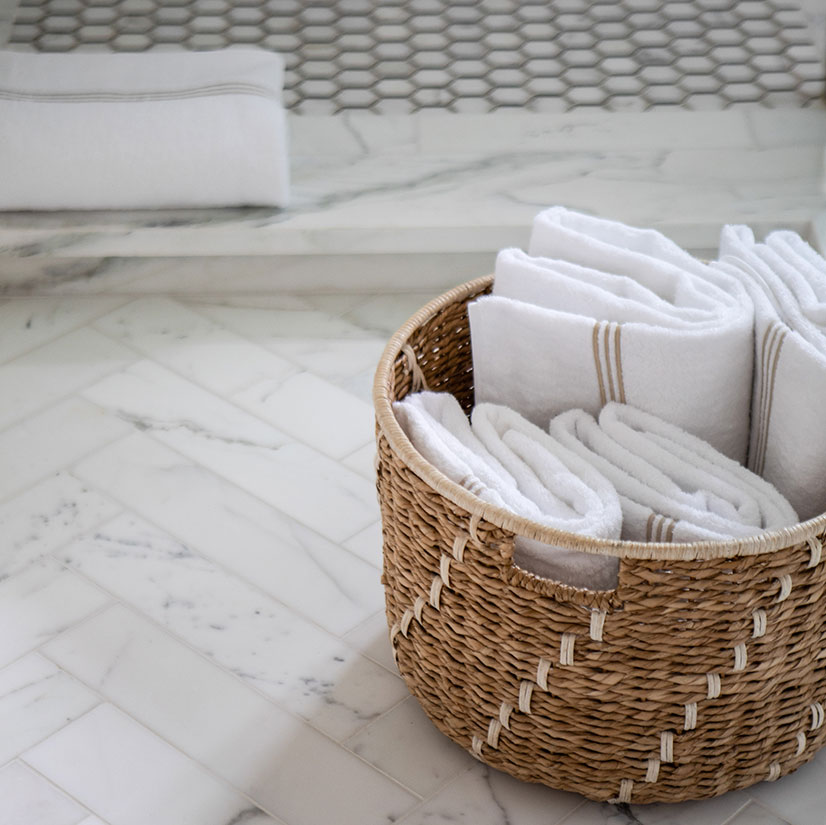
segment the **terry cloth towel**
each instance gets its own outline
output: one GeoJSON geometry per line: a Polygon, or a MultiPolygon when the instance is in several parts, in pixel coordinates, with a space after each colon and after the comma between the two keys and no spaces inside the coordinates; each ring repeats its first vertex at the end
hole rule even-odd
{"type": "Polygon", "coordinates": [[[783,231],[771,233],[762,244],[756,243],[752,231],[746,226],[726,226],[721,235],[719,267],[726,272],[737,274],[750,292],[756,308],[755,331],[755,365],[748,467],[773,483],[793,504],[804,520],[826,511],[826,261],[793,232],[783,231]]]}
{"type": "MultiPolygon", "coordinates": [[[[619,500],[611,485],[591,466],[512,410],[497,405],[480,405],[473,410],[471,425],[455,398],[451,394],[424,392],[407,396],[403,401],[394,403],[394,414],[413,445],[429,463],[453,481],[463,486],[482,500],[548,527],[601,538],[619,538],[622,518],[619,500]]],[[[514,562],[532,573],[577,587],[601,590],[616,588],[618,563],[616,558],[555,547],[524,537],[515,539],[514,562]]]]}
{"type": "Polygon", "coordinates": [[[551,417],[574,407],[596,414],[609,401],[628,402],[672,422],[707,441],[733,459],[746,460],[753,352],[753,307],[742,284],[694,259],[659,233],[554,208],[536,216],[529,255],[517,249],[503,250],[497,258],[493,294],[469,304],[476,402],[506,403],[543,428],[551,417]]]}
{"type": "Polygon", "coordinates": [[[619,495],[623,513],[622,539],[641,541],[685,542],[744,537],[798,523],[798,517],[791,505],[770,484],[696,437],[652,415],[626,405],[610,403],[601,410],[598,422],[583,410],[572,410],[558,416],[550,423],[550,433],[561,443],[588,461],[613,484],[619,495]]]}
{"type": "Polygon", "coordinates": [[[0,210],[115,209],[259,205],[285,206],[289,198],[285,117],[281,101],[284,61],[276,54],[262,50],[230,49],[222,51],[126,54],[48,54],[0,51],[0,210]]]}

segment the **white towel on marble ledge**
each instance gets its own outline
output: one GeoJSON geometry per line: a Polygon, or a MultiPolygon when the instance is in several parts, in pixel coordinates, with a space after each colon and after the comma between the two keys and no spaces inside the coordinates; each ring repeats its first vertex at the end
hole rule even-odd
{"type": "Polygon", "coordinates": [[[724,456],[705,442],[656,417],[627,405],[610,403],[601,410],[598,422],[583,410],[572,410],[555,417],[550,424],[550,433],[555,439],[590,463],[613,484],[619,496],[623,512],[622,539],[640,541],[688,542],[743,537],[795,524],[799,520],[793,508],[774,487],[741,465],[724,456]]]}
{"type": "Polygon", "coordinates": [[[714,265],[741,277],[755,304],[755,362],[751,433],[748,466],[775,485],[795,507],[804,520],[826,511],[826,334],[826,261],[793,232],[783,231],[771,233],[762,244],[756,242],[752,231],[746,226],[726,226],[721,233],[720,262],[714,265]]]}
{"type": "Polygon", "coordinates": [[[277,54],[261,50],[229,49],[220,51],[128,54],[47,54],[0,51],[0,210],[116,209],[236,206],[250,205],[285,206],[289,197],[285,116],[281,101],[283,62],[277,54]]]}
{"type": "MultiPolygon", "coordinates": [[[[552,528],[603,538],[619,538],[622,516],[618,498],[610,484],[591,466],[512,410],[498,405],[480,405],[472,412],[472,426],[454,397],[450,394],[425,392],[410,395],[393,405],[396,417],[413,445],[431,465],[486,502],[552,528]]],[[[618,559],[555,547],[523,537],[516,537],[514,561],[519,566],[535,574],[577,587],[601,590],[616,587],[618,559]]]]}
{"type": "Polygon", "coordinates": [[[595,414],[608,401],[627,402],[654,413],[705,439],[734,460],[746,460],[753,351],[753,307],[741,283],[708,267],[653,230],[644,230],[555,208],[536,217],[529,255],[517,249],[503,250],[497,258],[493,294],[469,304],[476,402],[506,403],[543,428],[553,415],[577,407],[595,414]]]}

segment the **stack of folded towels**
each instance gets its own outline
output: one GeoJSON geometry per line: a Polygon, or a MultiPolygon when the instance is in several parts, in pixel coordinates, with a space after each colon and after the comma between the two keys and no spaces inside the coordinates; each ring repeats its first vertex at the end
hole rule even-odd
{"type": "Polygon", "coordinates": [[[0,51],[0,210],[108,209],[238,206],[287,206],[288,198],[286,123],[282,103],[283,59],[270,51],[252,49],[229,49],[205,52],[47,54],[0,51]]]}
{"type": "MultiPolygon", "coordinates": [[[[725,227],[718,262],[702,264],[656,231],[633,228],[554,207],[536,216],[528,253],[509,248],[498,254],[493,292],[469,304],[476,404],[469,421],[453,396],[441,393],[415,393],[394,405],[398,420],[413,444],[434,467],[487,502],[549,528],[600,538],[663,542],[687,542],[744,537],[789,526],[826,510],[826,438],[821,411],[826,403],[826,262],[793,232],[775,232],[759,245],[746,227],[725,227]]],[[[532,573],[578,587],[609,590],[617,585],[617,560],[516,537],[514,562],[532,573]]]]}

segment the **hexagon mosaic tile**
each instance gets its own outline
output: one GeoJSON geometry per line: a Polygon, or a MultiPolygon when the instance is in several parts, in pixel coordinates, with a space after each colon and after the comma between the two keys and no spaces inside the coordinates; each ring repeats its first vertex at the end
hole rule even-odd
{"type": "Polygon", "coordinates": [[[586,105],[626,111],[677,105],[692,109],[724,108],[752,102],[770,106],[808,106],[824,99],[824,66],[802,12],[786,0],[485,0],[384,0],[310,0],[94,0],[21,0],[10,39],[14,47],[48,51],[96,50],[141,51],[156,48],[212,49],[235,45],[252,45],[281,52],[286,59],[285,104],[301,114],[327,114],[353,109],[395,114],[436,107],[462,113],[518,107],[536,111],[562,111],[586,105]]]}

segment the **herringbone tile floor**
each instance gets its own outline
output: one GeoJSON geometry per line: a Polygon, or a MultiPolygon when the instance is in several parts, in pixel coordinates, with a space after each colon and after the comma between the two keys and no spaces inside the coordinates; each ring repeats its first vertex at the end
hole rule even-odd
{"type": "Polygon", "coordinates": [[[288,825],[468,822],[477,825],[629,825],[823,825],[826,791],[824,759],[779,782],[702,803],[623,809],[519,782],[482,766],[432,728],[393,668],[382,610],[378,511],[372,477],[371,375],[388,335],[429,296],[275,296],[210,303],[161,297],[27,298],[0,303],[0,821],[4,825],[262,825],[278,821],[288,825]]]}

